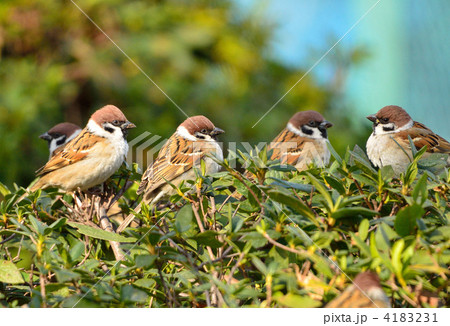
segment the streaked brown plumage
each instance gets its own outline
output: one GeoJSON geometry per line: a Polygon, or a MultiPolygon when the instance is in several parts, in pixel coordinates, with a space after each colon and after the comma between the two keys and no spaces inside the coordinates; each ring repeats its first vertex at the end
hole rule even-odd
{"type": "Polygon", "coordinates": [[[372,272],[368,271],[357,275],[352,284],[346,289],[340,295],[325,306],[327,308],[390,308],[389,300],[382,289],[378,275],[372,272]]]}
{"type": "Polygon", "coordinates": [[[49,156],[50,158],[60,151],[61,151],[63,147],[80,133],[82,129],[78,126],[72,123],[67,122],[63,122],[58,124],[54,126],[49,130],[43,134],[38,137],[45,140],[48,142],[48,146],[50,154],[49,156]]]}
{"type": "Polygon", "coordinates": [[[73,191],[78,188],[84,190],[102,183],[114,173],[121,165],[128,150],[128,145],[125,138],[129,128],[133,128],[136,126],[129,122],[121,111],[116,106],[108,105],[94,112],[84,130],[76,137],[65,146],[62,150],[57,153],[41,168],[37,171],[37,175],[41,178],[31,187],[31,191],[52,186],[65,191],[73,191]]]}
{"type": "Polygon", "coordinates": [[[321,114],[315,111],[302,111],[295,114],[289,121],[286,128],[282,130],[280,134],[270,143],[268,149],[273,151],[271,159],[279,159],[282,164],[287,164],[295,166],[299,170],[304,170],[313,162],[322,167],[329,163],[330,153],[327,145],[328,141],[327,136],[327,129],[331,127],[331,123],[325,120],[321,114]]]}
{"type": "MultiPolygon", "coordinates": [[[[208,156],[210,155],[223,159],[222,150],[216,140],[216,136],[224,132],[217,127],[207,118],[203,116],[195,116],[187,119],[178,127],[176,132],[171,136],[162,148],[153,164],[149,166],[143,175],[137,193],[138,195],[143,194],[142,202],[151,205],[156,203],[160,200],[169,197],[175,193],[175,191],[169,182],[175,186],[179,186],[183,180],[192,180],[196,178],[196,171],[200,166],[201,159],[205,161],[206,169],[206,174],[216,173],[219,169],[219,165],[208,156]]],[[[134,218],[134,214],[132,212],[117,229],[117,232],[122,232],[134,218]]],[[[140,211],[141,204],[134,211],[140,211]]]]}
{"type": "MultiPolygon", "coordinates": [[[[413,121],[409,114],[403,108],[394,105],[390,105],[382,108],[377,114],[366,117],[373,122],[373,132],[367,142],[367,153],[372,163],[377,167],[381,167],[389,165],[393,167],[395,173],[399,174],[404,171],[408,165],[412,160],[412,153],[408,136],[411,138],[416,149],[419,150],[425,146],[427,147],[424,158],[434,153],[450,154],[450,148],[450,143],[419,122],[413,121]]],[[[447,157],[447,164],[450,165],[450,155],[447,157]]]]}
{"type": "MultiPolygon", "coordinates": [[[[320,167],[328,165],[330,158],[330,152],[327,145],[328,141],[327,129],[333,126],[333,124],[325,120],[321,114],[315,111],[301,111],[294,114],[288,122],[286,126],[275,138],[268,146],[268,151],[272,150],[271,160],[280,160],[280,164],[286,164],[294,166],[300,171],[307,169],[313,163],[320,167]]],[[[236,199],[241,200],[245,197],[236,191],[231,196],[236,199]]],[[[243,175],[248,179],[253,180],[255,176],[247,170],[243,175]]]]}

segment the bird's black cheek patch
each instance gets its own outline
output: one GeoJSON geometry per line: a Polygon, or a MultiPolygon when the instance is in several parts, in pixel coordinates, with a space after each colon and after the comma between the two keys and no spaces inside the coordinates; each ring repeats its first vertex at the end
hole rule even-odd
{"type": "Polygon", "coordinates": [[[105,125],[104,130],[110,133],[113,133],[114,131],[114,129],[108,126],[106,126],[105,125]]]}
{"type": "Polygon", "coordinates": [[[197,133],[196,132],[195,137],[199,139],[204,139],[202,140],[206,139],[206,136],[201,133],[197,133]]]}
{"type": "Polygon", "coordinates": [[[313,134],[313,130],[305,127],[306,126],[302,126],[301,129],[303,133],[307,135],[311,135],[313,134]]]}
{"type": "Polygon", "coordinates": [[[388,132],[393,131],[394,130],[394,126],[386,127],[383,126],[383,131],[388,132]]]}
{"type": "Polygon", "coordinates": [[[56,145],[59,146],[63,145],[64,144],[66,140],[66,136],[63,136],[59,138],[56,140],[56,145]]]}

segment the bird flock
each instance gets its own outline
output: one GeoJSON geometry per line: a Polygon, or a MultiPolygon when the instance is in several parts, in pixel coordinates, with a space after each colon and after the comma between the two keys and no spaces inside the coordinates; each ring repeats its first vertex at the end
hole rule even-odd
{"type": "MultiPolygon", "coordinates": [[[[40,137],[48,142],[50,157],[47,163],[37,171],[38,180],[28,188],[28,193],[49,187],[55,187],[65,192],[84,191],[101,184],[113,175],[123,163],[128,151],[127,135],[130,129],[137,127],[128,120],[120,109],[112,105],[107,105],[93,113],[84,129],[67,122],[56,125],[40,137]]],[[[191,116],[181,123],[159,152],[158,156],[143,174],[137,193],[141,199],[134,212],[127,216],[115,232],[120,233],[130,224],[143,205],[155,207],[157,203],[168,200],[176,191],[183,181],[195,179],[202,160],[206,169],[205,174],[209,175],[220,171],[220,166],[217,162],[223,160],[223,153],[217,137],[225,131],[213,124],[206,116],[191,116]]],[[[413,156],[412,143],[417,151],[426,146],[425,156],[435,153],[448,154],[446,164],[450,166],[450,143],[419,122],[414,121],[403,108],[393,105],[384,107],[376,113],[367,117],[373,124],[373,131],[367,141],[367,155],[374,166],[379,168],[390,165],[397,176],[405,171],[413,156]]],[[[307,169],[312,164],[323,168],[329,164],[330,156],[327,130],[334,125],[316,111],[300,111],[293,115],[285,127],[268,146],[271,160],[279,160],[281,164],[293,166],[300,171],[307,169]]],[[[360,307],[370,306],[375,301],[378,306],[388,306],[389,304],[380,286],[378,276],[370,272],[359,274],[351,288],[347,289],[341,296],[330,303],[329,307],[346,307],[345,297],[355,297],[360,307]]]]}

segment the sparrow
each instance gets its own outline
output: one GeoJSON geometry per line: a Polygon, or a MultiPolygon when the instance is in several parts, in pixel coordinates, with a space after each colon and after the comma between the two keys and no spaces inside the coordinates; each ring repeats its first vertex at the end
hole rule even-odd
{"type": "Polygon", "coordinates": [[[373,272],[367,271],[358,274],[354,280],[352,285],[347,288],[344,292],[325,306],[327,308],[391,308],[388,298],[382,289],[378,275],[373,272]]]}
{"type": "Polygon", "coordinates": [[[294,166],[300,171],[307,169],[310,164],[314,162],[317,166],[322,167],[328,165],[330,158],[330,152],[327,145],[328,141],[327,133],[327,129],[333,126],[333,124],[325,120],[320,113],[311,110],[298,112],[292,116],[287,125],[273,141],[268,145],[268,150],[273,150],[270,160],[274,160],[279,159],[282,164],[288,164],[294,166]]]}
{"type": "MultiPolygon", "coordinates": [[[[411,138],[416,149],[419,150],[425,146],[427,147],[425,157],[433,153],[437,153],[450,154],[450,143],[446,140],[436,134],[424,125],[411,119],[410,115],[402,108],[394,105],[390,105],[384,107],[374,115],[370,115],[366,118],[373,122],[373,131],[368,140],[366,146],[368,156],[373,165],[380,168],[384,166],[391,165],[394,171],[397,175],[405,171],[408,165],[412,160],[412,153],[408,136],[411,138]]],[[[450,155],[447,159],[447,164],[450,164],[450,155]]]]}
{"type": "MultiPolygon", "coordinates": [[[[216,127],[207,117],[199,115],[190,117],[180,124],[176,131],[167,141],[161,149],[152,165],[148,167],[142,177],[137,193],[139,195],[143,194],[143,199],[134,212],[139,212],[142,203],[150,205],[156,204],[160,200],[167,199],[177,192],[170,184],[178,187],[183,180],[192,180],[196,178],[196,170],[200,168],[200,163],[202,159],[205,163],[206,169],[206,174],[212,174],[218,172],[221,166],[209,156],[214,156],[221,161],[223,160],[223,152],[217,140],[218,135],[225,132],[221,129],[216,127]]],[[[118,228],[116,232],[119,233],[123,231],[134,218],[134,213],[131,213],[118,228]]]]}
{"type": "Polygon", "coordinates": [[[78,126],[72,123],[64,122],[65,123],[60,123],[54,126],[49,130],[43,134],[38,137],[47,141],[50,154],[49,159],[53,156],[63,148],[63,147],[80,133],[82,129],[78,126]]]}
{"type": "Polygon", "coordinates": [[[127,120],[125,116],[120,109],[112,105],[107,105],[95,112],[90,118],[86,127],[61,150],[51,157],[49,161],[35,173],[40,177],[36,183],[29,189],[32,191],[49,187],[56,187],[64,191],[85,190],[100,184],[107,180],[121,165],[128,151],[128,145],[126,139],[129,129],[136,126],[127,120]]]}

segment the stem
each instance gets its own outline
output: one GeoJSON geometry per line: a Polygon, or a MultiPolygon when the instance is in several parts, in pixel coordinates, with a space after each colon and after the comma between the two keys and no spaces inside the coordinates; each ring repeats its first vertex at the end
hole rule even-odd
{"type": "Polygon", "coordinates": [[[265,232],[262,235],[272,244],[284,250],[297,254],[297,255],[306,257],[309,256],[308,252],[305,250],[297,250],[281,244],[273,239],[265,232]]]}

